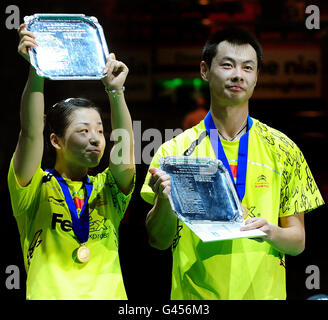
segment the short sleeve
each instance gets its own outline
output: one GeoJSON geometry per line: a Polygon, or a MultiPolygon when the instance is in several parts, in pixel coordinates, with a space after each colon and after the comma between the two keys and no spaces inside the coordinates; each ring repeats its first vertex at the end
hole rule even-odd
{"type": "Polygon", "coordinates": [[[303,212],[305,213],[315,209],[324,204],[323,199],[318,188],[308,165],[300,149],[294,144],[287,149],[282,149],[283,153],[283,164],[280,209],[280,217],[287,216],[303,212]]]}
{"type": "Polygon", "coordinates": [[[40,168],[41,164],[40,164],[35,173],[31,181],[27,186],[23,187],[19,184],[14,168],[13,161],[13,156],[10,163],[8,175],[8,185],[11,201],[14,216],[17,217],[30,210],[32,206],[36,203],[35,201],[38,197],[41,191],[42,179],[44,175],[44,171],[40,168]]]}

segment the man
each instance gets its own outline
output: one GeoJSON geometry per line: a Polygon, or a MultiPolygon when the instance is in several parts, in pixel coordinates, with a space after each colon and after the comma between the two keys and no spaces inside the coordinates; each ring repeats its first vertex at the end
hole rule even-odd
{"type": "Polygon", "coordinates": [[[153,247],[164,250],[172,246],[173,261],[171,299],[286,299],[284,254],[296,255],[302,252],[305,246],[304,213],[314,209],[324,203],[301,151],[290,139],[280,132],[249,116],[248,102],[256,85],[262,58],[262,49],[256,39],[245,30],[231,29],[218,32],[211,36],[204,47],[200,70],[202,79],[208,82],[210,93],[210,111],[202,122],[162,145],[155,154],[141,192],[142,199],[154,205],[147,216],[146,225],[149,236],[149,242],[153,247]],[[240,200],[247,209],[246,223],[242,230],[261,229],[266,235],[261,239],[241,239],[211,242],[207,243],[203,242],[182,222],[178,221],[170,205],[169,198],[171,185],[169,176],[158,168],[161,156],[185,155],[226,159],[226,166],[235,182],[240,200]],[[213,136],[213,128],[217,134],[213,136]]]}

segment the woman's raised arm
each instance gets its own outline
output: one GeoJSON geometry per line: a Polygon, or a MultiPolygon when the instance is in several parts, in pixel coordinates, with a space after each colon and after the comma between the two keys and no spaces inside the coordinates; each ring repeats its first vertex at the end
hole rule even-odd
{"type": "MultiPolygon", "coordinates": [[[[33,67],[31,65],[27,82],[24,89],[21,99],[20,112],[20,122],[21,128],[17,144],[13,161],[15,171],[18,181],[21,186],[26,186],[31,180],[42,159],[44,144],[43,138],[44,120],[44,93],[43,95],[44,82],[43,78],[39,77],[33,67]]],[[[28,49],[38,46],[32,33],[25,29],[25,23],[18,28],[20,40],[18,48],[18,52],[28,61],[29,61],[28,49]]]]}
{"type": "Polygon", "coordinates": [[[116,60],[115,56],[112,52],[107,59],[106,67],[104,73],[108,76],[102,79],[102,81],[105,86],[109,98],[111,110],[111,118],[112,134],[114,138],[114,145],[111,151],[109,165],[111,171],[121,191],[126,194],[129,193],[133,184],[133,180],[135,171],[134,154],[134,141],[132,123],[131,117],[125,100],[123,87],[129,70],[123,62],[116,60]]]}

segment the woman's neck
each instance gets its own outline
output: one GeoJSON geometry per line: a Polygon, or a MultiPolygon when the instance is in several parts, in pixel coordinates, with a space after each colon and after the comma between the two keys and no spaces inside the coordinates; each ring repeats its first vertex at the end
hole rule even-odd
{"type": "Polygon", "coordinates": [[[76,166],[76,164],[63,163],[57,160],[54,169],[64,178],[65,178],[69,179],[73,181],[80,181],[87,175],[88,169],[88,168],[76,166]]]}

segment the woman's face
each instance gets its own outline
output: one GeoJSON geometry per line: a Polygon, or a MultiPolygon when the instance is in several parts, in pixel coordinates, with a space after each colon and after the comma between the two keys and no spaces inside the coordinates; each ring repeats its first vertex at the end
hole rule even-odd
{"type": "Polygon", "coordinates": [[[71,122],[66,129],[64,137],[61,140],[61,151],[64,160],[74,164],[77,166],[86,167],[94,167],[98,165],[103,155],[106,143],[103,132],[103,127],[101,117],[97,110],[90,108],[78,108],[73,111],[70,117],[71,122]]]}

